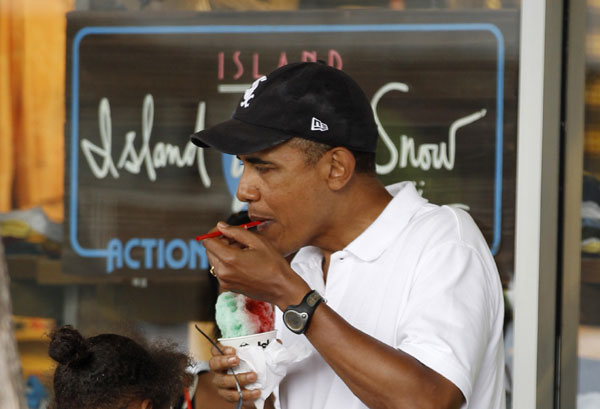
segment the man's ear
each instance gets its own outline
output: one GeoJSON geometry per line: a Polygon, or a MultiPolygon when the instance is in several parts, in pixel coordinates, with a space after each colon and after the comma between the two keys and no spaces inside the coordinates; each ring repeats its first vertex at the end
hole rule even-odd
{"type": "Polygon", "coordinates": [[[141,404],[140,409],[153,409],[153,404],[151,399],[145,399],[141,404]]]}
{"type": "Polygon", "coordinates": [[[354,174],[355,164],[355,158],[351,151],[343,147],[335,147],[326,153],[325,158],[325,162],[327,174],[327,181],[330,189],[337,191],[345,187],[354,174]]]}

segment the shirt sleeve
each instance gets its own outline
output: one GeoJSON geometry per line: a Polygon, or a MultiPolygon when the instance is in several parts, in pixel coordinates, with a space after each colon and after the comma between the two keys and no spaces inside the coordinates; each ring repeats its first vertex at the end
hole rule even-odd
{"type": "Polygon", "coordinates": [[[465,243],[452,241],[439,245],[425,253],[417,266],[405,311],[401,314],[397,327],[397,347],[448,379],[460,389],[468,405],[473,390],[473,386],[484,356],[491,329],[487,276],[493,272],[486,271],[486,265],[477,251],[465,243]]]}

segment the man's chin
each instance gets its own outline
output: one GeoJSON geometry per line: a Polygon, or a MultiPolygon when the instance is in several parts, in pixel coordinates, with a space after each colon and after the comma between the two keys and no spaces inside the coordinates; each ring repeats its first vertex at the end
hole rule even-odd
{"type": "Polygon", "coordinates": [[[260,224],[257,228],[256,233],[260,235],[269,241],[271,245],[273,245],[279,254],[286,258],[293,257],[300,247],[297,248],[289,245],[286,246],[281,244],[281,232],[278,233],[277,229],[273,229],[276,222],[272,220],[268,220],[260,224]]]}
{"type": "Polygon", "coordinates": [[[272,227],[274,223],[271,219],[258,225],[256,229],[256,233],[269,241],[281,254],[279,245],[278,236],[272,227]]]}

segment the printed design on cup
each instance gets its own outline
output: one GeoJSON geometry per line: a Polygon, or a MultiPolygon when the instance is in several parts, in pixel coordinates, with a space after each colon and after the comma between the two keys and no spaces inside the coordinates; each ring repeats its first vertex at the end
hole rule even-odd
{"type": "MultiPolygon", "coordinates": [[[[267,347],[270,343],[270,339],[265,340],[267,341],[261,342],[259,339],[256,344],[256,345],[263,348],[263,349],[267,347]]],[[[244,347],[252,345],[251,344],[247,342],[243,342],[238,345],[239,348],[244,347]]]]}
{"type": "Polygon", "coordinates": [[[277,337],[277,331],[275,330],[268,331],[244,336],[235,337],[219,338],[218,337],[218,341],[224,346],[229,346],[237,349],[254,346],[262,349],[266,349],[277,337]]]}

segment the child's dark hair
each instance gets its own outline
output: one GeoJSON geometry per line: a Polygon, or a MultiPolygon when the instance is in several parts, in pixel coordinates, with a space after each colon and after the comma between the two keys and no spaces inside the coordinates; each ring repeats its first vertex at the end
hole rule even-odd
{"type": "Polygon", "coordinates": [[[52,409],[83,409],[87,408],[104,409],[122,408],[132,402],[151,398],[153,409],[168,409],[178,397],[182,395],[188,380],[185,369],[189,362],[188,355],[175,351],[173,345],[154,346],[141,344],[127,337],[115,334],[102,334],[85,339],[78,331],[69,326],[64,326],[50,333],[49,356],[58,362],[53,378],[54,394],[52,409]]]}

